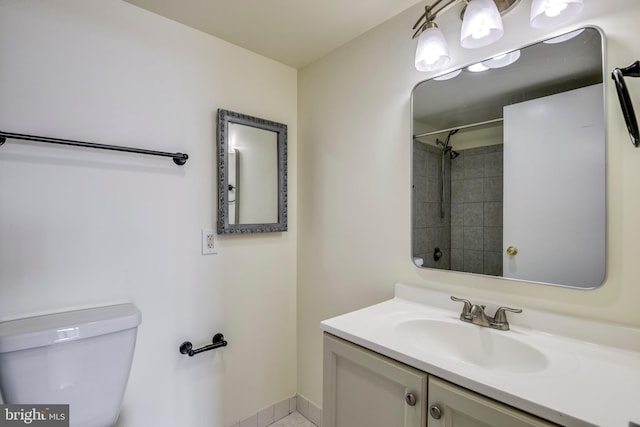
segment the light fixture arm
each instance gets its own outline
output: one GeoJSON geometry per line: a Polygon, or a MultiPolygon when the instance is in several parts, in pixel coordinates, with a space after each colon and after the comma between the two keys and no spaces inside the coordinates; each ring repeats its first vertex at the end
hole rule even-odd
{"type": "Polygon", "coordinates": [[[416,30],[412,37],[412,39],[420,35],[425,29],[430,28],[436,23],[432,22],[435,20],[438,14],[442,12],[451,5],[459,1],[467,1],[465,0],[450,0],[436,10],[434,10],[443,0],[437,0],[430,6],[425,6],[425,11],[411,29],[416,30]]]}

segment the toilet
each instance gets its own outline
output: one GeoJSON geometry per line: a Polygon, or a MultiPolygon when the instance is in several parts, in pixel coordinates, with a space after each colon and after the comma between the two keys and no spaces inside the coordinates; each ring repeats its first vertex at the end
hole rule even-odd
{"type": "Polygon", "coordinates": [[[141,312],[132,304],[115,305],[0,322],[0,393],[6,404],[69,404],[69,419],[71,427],[112,427],[117,420],[127,383],[133,357],[138,326],[141,322],[141,312]]]}

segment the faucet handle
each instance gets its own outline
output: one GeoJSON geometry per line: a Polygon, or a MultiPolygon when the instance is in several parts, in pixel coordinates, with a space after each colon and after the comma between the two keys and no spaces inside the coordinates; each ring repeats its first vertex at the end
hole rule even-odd
{"type": "Polygon", "coordinates": [[[471,314],[472,304],[469,300],[465,299],[458,298],[454,296],[450,296],[451,300],[458,302],[463,302],[464,304],[460,317],[462,320],[467,319],[467,320],[471,319],[471,314]]]}
{"type": "Polygon", "coordinates": [[[499,307],[496,311],[493,320],[492,325],[498,329],[505,330],[509,330],[509,324],[507,320],[506,314],[505,312],[507,311],[515,313],[522,313],[522,309],[517,309],[506,307],[499,307]]]}

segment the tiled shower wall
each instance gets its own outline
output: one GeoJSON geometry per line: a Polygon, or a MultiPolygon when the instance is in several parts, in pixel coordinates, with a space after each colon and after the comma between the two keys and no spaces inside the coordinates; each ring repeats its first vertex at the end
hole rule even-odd
{"type": "Polygon", "coordinates": [[[460,155],[452,160],[445,156],[445,200],[444,219],[440,216],[442,175],[441,170],[441,150],[427,144],[416,142],[414,146],[414,192],[413,255],[423,259],[423,265],[427,267],[502,276],[502,202],[503,150],[500,144],[458,151],[460,155]],[[443,255],[437,262],[433,257],[437,247],[443,255]]]}
{"type": "MultiPolygon", "coordinates": [[[[417,141],[414,145],[413,169],[414,173],[414,196],[413,253],[415,257],[422,258],[425,267],[445,269],[450,269],[450,258],[451,212],[445,203],[445,216],[441,219],[440,208],[440,197],[442,181],[441,164],[441,150],[432,146],[417,141]],[[434,261],[434,254],[435,248],[439,248],[442,254],[439,261],[434,261]]],[[[445,159],[445,197],[448,201],[451,190],[450,165],[451,160],[445,159]]]]}
{"type": "Polygon", "coordinates": [[[496,275],[502,275],[503,157],[503,145],[499,144],[460,151],[459,156],[451,162],[451,269],[459,271],[496,275]]]}

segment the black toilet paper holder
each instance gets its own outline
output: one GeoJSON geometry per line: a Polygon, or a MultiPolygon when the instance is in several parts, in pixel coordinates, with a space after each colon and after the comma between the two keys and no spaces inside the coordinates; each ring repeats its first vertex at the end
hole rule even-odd
{"type": "Polygon", "coordinates": [[[227,342],[224,338],[223,334],[217,332],[212,339],[212,344],[207,345],[203,347],[197,349],[193,349],[193,344],[189,341],[185,341],[180,345],[179,350],[181,354],[187,354],[190,358],[196,354],[218,348],[227,346],[227,342]]]}

